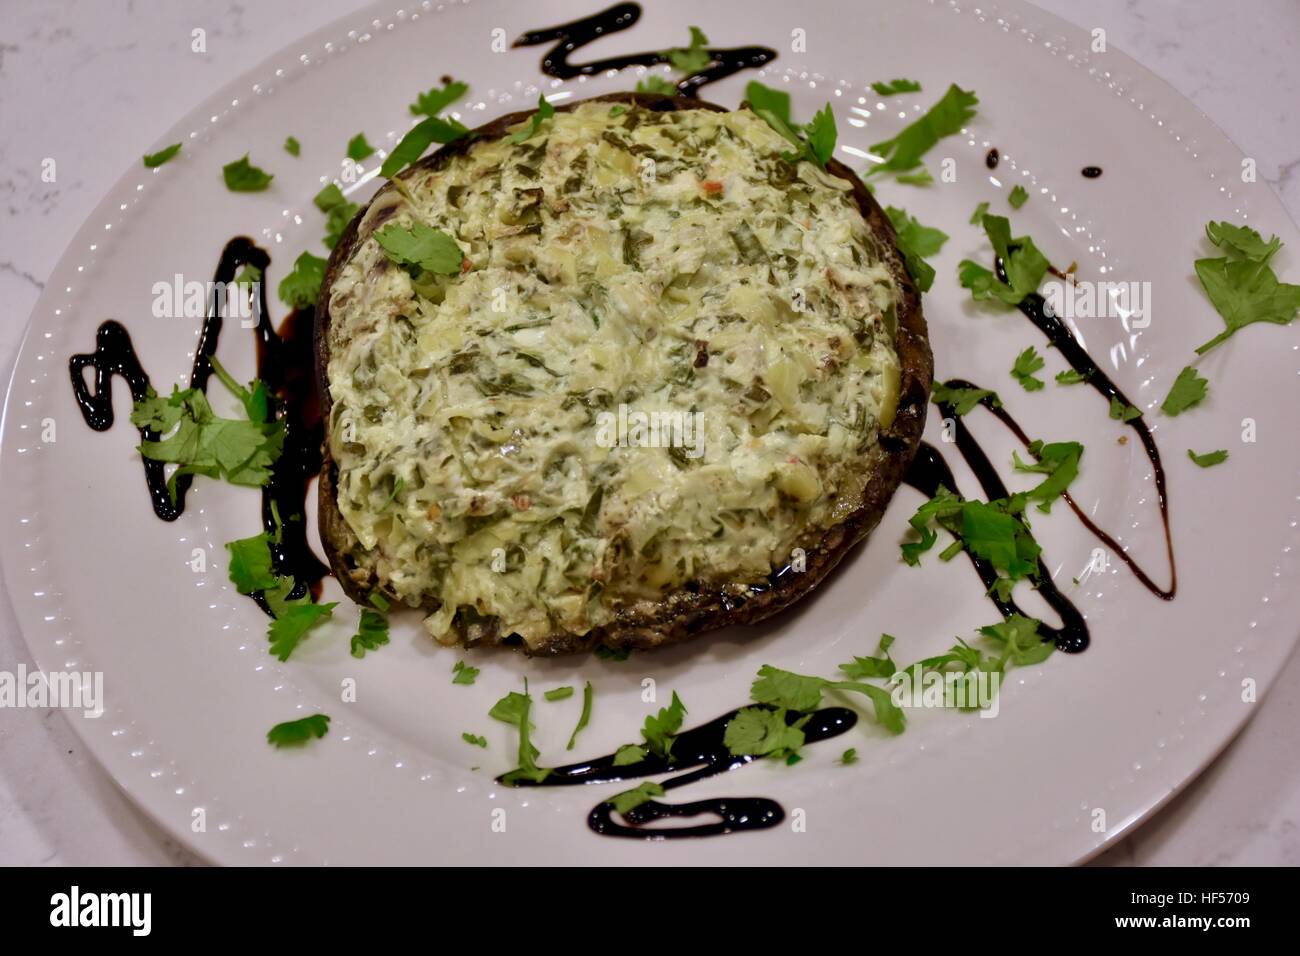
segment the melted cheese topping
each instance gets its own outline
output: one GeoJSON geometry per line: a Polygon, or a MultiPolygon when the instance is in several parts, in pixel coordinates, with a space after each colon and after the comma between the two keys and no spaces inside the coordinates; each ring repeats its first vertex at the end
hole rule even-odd
{"type": "Polygon", "coordinates": [[[435,609],[425,624],[437,639],[454,642],[467,625],[486,624],[535,646],[557,632],[582,634],[690,582],[716,587],[758,582],[859,505],[864,458],[895,411],[900,370],[893,339],[898,288],[844,181],[803,162],[794,167],[781,158],[790,145],[750,111],[654,111],[590,103],[547,119],[530,139],[480,141],[436,171],[418,170],[379,194],[363,221],[358,242],[331,290],[330,451],[338,466],[337,505],[363,549],[353,556],[393,597],[435,609]],[[454,278],[417,274],[390,263],[372,233],[388,223],[425,223],[457,239],[469,270],[454,278]],[[671,427],[652,448],[653,435],[636,425],[657,422],[671,427]]]}

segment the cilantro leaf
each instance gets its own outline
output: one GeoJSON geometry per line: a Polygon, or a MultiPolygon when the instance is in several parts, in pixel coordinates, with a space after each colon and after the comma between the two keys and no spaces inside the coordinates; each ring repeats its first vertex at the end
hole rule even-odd
{"type": "Polygon", "coordinates": [[[396,264],[414,266],[420,270],[442,275],[460,274],[465,256],[455,240],[446,233],[420,222],[415,222],[407,229],[394,222],[375,232],[374,237],[389,259],[396,264]]]}
{"type": "Polygon", "coordinates": [[[1266,244],[1259,232],[1249,227],[1239,226],[1226,222],[1212,221],[1206,224],[1206,233],[1211,242],[1227,252],[1230,259],[1243,259],[1258,262],[1267,262],[1282,246],[1280,239],[1274,234],[1266,244]]]}
{"type": "Polygon", "coordinates": [[[323,283],[326,269],[328,264],[326,259],[315,256],[308,252],[303,252],[295,261],[293,270],[282,279],[278,287],[278,295],[282,302],[294,309],[303,309],[315,305],[323,283]]]}
{"type": "Polygon", "coordinates": [[[564,700],[574,695],[574,689],[572,686],[562,686],[547,691],[543,694],[546,700],[552,702],[564,700]]]}
{"type": "Polygon", "coordinates": [[[665,52],[666,56],[674,69],[685,74],[693,74],[701,72],[707,68],[713,60],[707,49],[709,41],[698,27],[690,26],[690,32],[691,38],[689,48],[675,48],[665,52]]]}
{"type": "Polygon", "coordinates": [[[146,168],[155,168],[164,164],[176,156],[182,148],[182,143],[175,143],[155,153],[147,154],[143,157],[143,163],[146,168]]]}
{"type": "Polygon", "coordinates": [[[639,92],[671,96],[677,95],[678,91],[676,86],[659,75],[655,74],[650,74],[636,84],[635,91],[639,92]]]}
{"type": "Polygon", "coordinates": [[[1008,201],[1012,208],[1019,209],[1028,201],[1029,195],[1022,185],[1016,184],[1009,193],[1008,201]]]}
{"type": "Polygon", "coordinates": [[[589,723],[592,710],[594,692],[592,684],[589,680],[584,686],[583,707],[579,720],[571,736],[566,749],[570,750],[574,749],[577,736],[589,723]]]}
{"type": "Polygon", "coordinates": [[[1021,520],[1011,512],[1011,506],[1006,504],[964,501],[961,512],[961,539],[966,550],[988,561],[998,570],[1004,572],[1014,580],[1037,575],[1037,557],[1042,551],[1021,520]]]}
{"type": "Polygon", "coordinates": [[[239,159],[223,166],[222,171],[225,184],[228,189],[233,192],[254,192],[263,191],[268,188],[274,176],[257,167],[250,165],[248,153],[239,159]]]}
{"type": "Polygon", "coordinates": [[[1074,369],[1070,369],[1057,373],[1054,380],[1060,385],[1069,385],[1085,383],[1092,377],[1093,372],[1081,373],[1074,369]]]}
{"type": "Polygon", "coordinates": [[[956,415],[963,416],[971,411],[978,404],[987,398],[994,407],[1001,407],[1001,400],[993,390],[969,387],[950,387],[943,382],[935,381],[932,387],[931,399],[935,404],[949,406],[956,415]]]}
{"type": "Polygon", "coordinates": [[[286,661],[300,642],[307,636],[308,632],[330,617],[338,602],[317,605],[304,598],[301,603],[290,602],[269,626],[268,633],[271,654],[281,661],[286,661]]]}
{"type": "Polygon", "coordinates": [[[482,748],[486,749],[488,745],[486,738],[482,736],[472,734],[468,732],[463,732],[461,736],[466,743],[482,748]]]}
{"type": "Polygon", "coordinates": [[[1110,398],[1109,418],[1127,423],[1141,417],[1143,411],[1131,405],[1128,405],[1121,401],[1116,396],[1110,398]]]}
{"type": "Polygon", "coordinates": [[[1267,262],[1249,259],[1233,260],[1225,258],[1195,260],[1195,271],[1205,291],[1227,326],[1224,331],[1195,350],[1201,356],[1216,347],[1243,327],[1260,322],[1285,325],[1293,321],[1300,307],[1300,285],[1281,283],[1267,262]]]}
{"type": "Polygon", "coordinates": [[[1207,468],[1221,463],[1227,460],[1229,456],[1227,450],[1218,450],[1202,454],[1199,454],[1188,448],[1188,456],[1194,463],[1203,468],[1207,468]]]}
{"type": "Polygon", "coordinates": [[[342,234],[356,214],[360,207],[355,203],[348,201],[338,186],[332,182],[318,192],[313,199],[314,204],[327,216],[327,235],[323,241],[328,248],[334,248],[342,234]]]}
{"type": "Polygon", "coordinates": [[[1055,643],[1043,638],[1039,633],[1040,621],[1017,614],[1013,614],[1000,623],[979,628],[981,634],[994,640],[1001,648],[1002,654],[995,664],[996,670],[1003,670],[1007,661],[1021,667],[1041,663],[1055,651],[1055,643]]]}
{"type": "Polygon", "coordinates": [[[468,85],[462,82],[452,81],[441,87],[435,86],[426,92],[418,94],[415,103],[410,104],[409,109],[412,115],[431,117],[436,116],[452,103],[461,98],[469,89],[468,85]]]}
{"type": "Polygon", "coordinates": [[[774,709],[764,706],[742,707],[728,723],[724,732],[724,742],[730,753],[736,756],[765,756],[784,757],[796,753],[805,744],[805,736],[800,726],[787,724],[787,711],[783,708],[774,709]]]}
{"type": "Polygon", "coordinates": [[[539,752],[530,739],[531,727],[529,716],[532,702],[527,690],[527,680],[523,695],[512,691],[494,705],[489,713],[491,717],[517,727],[519,731],[518,767],[503,776],[503,782],[512,786],[517,780],[528,780],[538,784],[552,772],[549,768],[539,768],[536,763],[539,752]]]}
{"type": "Polygon", "coordinates": [[[282,148],[288,153],[296,158],[300,156],[301,150],[301,146],[299,142],[294,136],[291,135],[286,137],[282,148]]]}
{"type": "Polygon", "coordinates": [[[895,640],[891,635],[882,633],[877,652],[880,657],[854,657],[852,662],[838,665],[849,679],[888,679],[899,669],[887,652],[895,640]]]}
{"type": "Polygon", "coordinates": [[[273,536],[265,532],[258,535],[229,542],[225,545],[231,555],[228,570],[229,579],[235,584],[238,593],[247,595],[273,588],[278,584],[278,575],[274,572],[271,548],[273,536]]]}
{"type": "Polygon", "coordinates": [[[1029,446],[1029,451],[1037,460],[1033,463],[1026,463],[1013,451],[1013,464],[1016,471],[1047,474],[1048,478],[1026,493],[1027,499],[1040,501],[1039,510],[1047,514],[1056,498],[1067,491],[1069,485],[1078,475],[1080,460],[1084,450],[1083,445],[1077,442],[1060,442],[1045,444],[1041,441],[1034,441],[1029,446]]]}
{"type": "Polygon", "coordinates": [[[1187,366],[1180,371],[1160,408],[1168,415],[1175,416],[1201,403],[1207,395],[1208,381],[1200,376],[1194,368],[1187,366]]]}
{"type": "Polygon", "coordinates": [[[143,440],[137,449],[144,458],[179,465],[168,482],[169,492],[175,501],[175,482],[180,474],[197,474],[225,480],[235,485],[262,486],[269,480],[271,467],[282,451],[285,432],[283,423],[220,418],[213,412],[204,393],[197,389],[180,390],[174,387],[172,395],[164,402],[151,389],[146,398],[134,406],[131,419],[136,426],[167,437],[143,440]]]}
{"type": "Polygon", "coordinates": [[[675,735],[680,729],[687,710],[674,690],[669,707],[659,709],[658,715],[648,715],[645,720],[642,735],[650,751],[659,757],[670,758],[675,735]]]}
{"type": "Polygon", "coordinates": [[[316,714],[296,720],[274,725],[267,733],[268,743],[278,748],[302,745],[312,739],[319,739],[328,732],[330,716],[322,714],[316,714]]]}
{"type": "Polygon", "coordinates": [[[989,207],[989,203],[985,201],[979,203],[976,208],[969,221],[973,225],[978,225],[982,223],[982,220],[989,207]]]}
{"type": "Polygon", "coordinates": [[[635,788],[617,794],[610,798],[607,802],[611,804],[618,813],[625,815],[629,812],[656,797],[663,796],[666,792],[661,785],[647,780],[635,788]]]}
{"type": "Polygon", "coordinates": [[[935,521],[955,535],[960,531],[958,520],[962,506],[962,499],[940,485],[932,499],[921,505],[909,521],[909,525],[922,536],[920,542],[904,542],[901,547],[903,557],[906,563],[912,566],[918,566],[921,554],[931,549],[937,540],[937,533],[928,528],[931,522],[935,521]]]}
{"type": "Polygon", "coordinates": [[[537,109],[526,126],[512,134],[510,138],[511,142],[517,144],[524,142],[536,134],[540,129],[543,122],[555,115],[555,108],[545,99],[544,95],[539,94],[537,109]]]}
{"type": "Polygon", "coordinates": [[[1049,263],[1029,236],[1011,238],[1009,221],[1004,217],[985,214],[981,221],[998,258],[1002,263],[1008,281],[1003,282],[989,270],[970,260],[963,260],[959,265],[959,279],[962,286],[971,290],[975,301],[996,300],[1012,307],[1037,290],[1048,270],[1049,263]]]}
{"type": "Polygon", "coordinates": [[[891,139],[872,145],[870,151],[880,156],[883,160],[867,171],[868,176],[884,172],[905,172],[919,166],[925,153],[946,136],[957,134],[974,115],[978,99],[973,92],[964,91],[953,84],[935,105],[922,116],[891,139]]]}
{"type": "Polygon", "coordinates": [[[920,292],[926,292],[931,288],[936,271],[924,260],[938,253],[949,237],[939,229],[922,225],[916,218],[912,217],[904,210],[889,206],[886,212],[895,230],[898,247],[903,256],[907,270],[915,282],[920,292]]]}
{"type": "Polygon", "coordinates": [[[1041,379],[1034,377],[1033,373],[1041,370],[1045,365],[1044,361],[1032,345],[1017,356],[1010,374],[1018,381],[1026,391],[1035,391],[1043,389],[1045,384],[1041,379]]]}
{"type": "Polygon", "coordinates": [[[374,154],[375,150],[367,141],[364,133],[359,133],[350,139],[347,146],[346,155],[355,162],[359,162],[374,154]]]}
{"type": "Polygon", "coordinates": [[[473,685],[477,677],[480,673],[480,669],[468,665],[463,661],[457,661],[452,670],[453,676],[452,684],[461,685],[473,685]]]}
{"type": "Polygon", "coordinates": [[[469,130],[457,121],[444,119],[434,116],[430,116],[411,128],[388,156],[380,168],[380,175],[390,179],[405,167],[418,161],[432,143],[447,144],[460,139],[469,134],[469,130]]]}
{"type": "Polygon", "coordinates": [[[922,166],[917,172],[901,173],[896,175],[895,180],[897,183],[917,186],[930,186],[934,181],[933,177],[928,169],[922,166]]]}
{"type": "Polygon", "coordinates": [[[812,122],[802,125],[794,124],[790,116],[790,100],[789,95],[752,80],[747,86],[745,98],[755,113],[796,148],[795,152],[782,155],[788,162],[795,163],[801,160],[808,160],[823,168],[833,154],[837,138],[837,131],[832,110],[828,102],[814,117],[812,122]]]}
{"type": "Polygon", "coordinates": [[[613,766],[626,766],[639,763],[645,759],[648,754],[647,748],[636,744],[627,744],[619,747],[615,754],[613,762],[613,766]]]}
{"type": "Polygon", "coordinates": [[[850,765],[856,762],[858,758],[856,748],[848,748],[843,753],[841,757],[841,763],[845,765],[850,765]]]}
{"type": "Polygon", "coordinates": [[[355,658],[364,658],[366,652],[376,650],[380,647],[389,643],[389,625],[387,617],[377,609],[363,608],[360,613],[357,633],[350,640],[350,654],[355,658]]]}
{"type": "Polygon", "coordinates": [[[908,79],[895,79],[887,82],[876,81],[870,84],[873,91],[881,96],[890,96],[904,93],[919,92],[922,88],[919,82],[908,79]]]}
{"type": "Polygon", "coordinates": [[[802,711],[811,711],[817,709],[827,682],[824,678],[801,675],[767,665],[762,665],[751,687],[751,699],[760,703],[772,704],[783,709],[802,711]]]}

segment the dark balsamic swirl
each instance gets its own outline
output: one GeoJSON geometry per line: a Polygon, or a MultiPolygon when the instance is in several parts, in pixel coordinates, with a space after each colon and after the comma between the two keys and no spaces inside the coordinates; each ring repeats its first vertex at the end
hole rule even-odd
{"type": "MultiPolygon", "coordinates": [[[[311,551],[306,538],[305,503],[309,481],[320,471],[323,430],[311,375],[313,314],[310,308],[291,313],[277,333],[270,321],[265,299],[265,275],[271,257],[247,238],[236,237],[226,244],[218,265],[189,380],[189,387],[206,391],[213,370],[210,357],[215,354],[225,322],[228,290],[234,287],[235,272],[245,266],[255,267],[262,276],[253,305],[257,321],[254,331],[258,347],[257,374],[275,400],[268,412],[268,421],[278,414],[286,429],[283,449],[267,485],[262,488],[262,525],[272,535],[280,527],[280,542],[272,547],[272,562],[276,573],[294,578],[290,599],[316,592],[327,570],[311,551]]],[[[98,431],[107,431],[114,423],[111,380],[116,375],[126,380],[134,402],[143,399],[153,390],[126,329],[117,321],[107,320],[98,328],[94,353],[73,355],[68,362],[74,396],[88,425],[98,431]],[[93,387],[86,382],[86,369],[94,369],[93,387]]],[[[183,473],[174,480],[175,501],[169,491],[163,463],[142,458],[148,491],[157,517],[169,522],[183,514],[192,476],[183,473]]],[[[160,437],[149,429],[139,429],[142,440],[155,440],[160,437]]],[[[269,615],[270,610],[260,592],[253,597],[269,615]]]]}
{"type": "MultiPolygon", "coordinates": [[[[652,66],[670,61],[668,51],[661,51],[627,54],[581,64],[570,63],[569,57],[573,52],[603,36],[630,29],[641,17],[641,6],[635,3],[621,3],[594,15],[550,28],[526,32],[513,42],[514,47],[532,46],[555,43],[540,62],[543,74],[562,79],[566,79],[634,66],[652,66]]],[[[730,48],[708,47],[710,62],[705,69],[691,74],[676,83],[678,94],[694,98],[702,87],[746,69],[760,68],[777,57],[776,50],[759,45],[730,48]]]]}
{"type": "MultiPolygon", "coordinates": [[[[753,797],[729,797],[672,805],[652,800],[622,814],[631,826],[615,822],[613,804],[607,800],[594,807],[588,817],[588,826],[600,835],[657,840],[709,836],[741,831],[768,829],[785,820],[784,810],[772,799],[753,797]],[[653,828],[646,825],[665,818],[693,817],[702,815],[715,817],[709,822],[685,827],[653,828]]],[[[616,766],[614,754],[555,768],[540,785],[520,780],[518,786],[563,786],[607,783],[690,769],[661,783],[665,792],[746,765],[760,758],[753,755],[732,755],[724,740],[727,725],[738,712],[734,710],[674,737],[670,759],[650,754],[635,763],[616,766]]],[[[847,708],[829,707],[812,712],[803,728],[806,743],[813,743],[843,734],[857,723],[857,715],[847,708]]],[[[785,714],[790,725],[806,716],[794,711],[785,714]]]]}

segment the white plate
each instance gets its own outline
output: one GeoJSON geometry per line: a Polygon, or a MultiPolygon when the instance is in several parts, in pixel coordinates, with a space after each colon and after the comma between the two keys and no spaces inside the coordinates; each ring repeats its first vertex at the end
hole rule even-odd
{"type": "MultiPolygon", "coordinates": [[[[636,26],[576,55],[577,60],[678,45],[695,22],[720,46],[768,44],[781,56],[756,78],[790,89],[801,117],[830,99],[840,124],[840,158],[890,135],[956,82],[982,99],[969,134],[944,140],[927,160],[955,159],[958,180],[924,189],[881,183],[878,195],[951,234],[925,305],[939,375],[962,375],[997,388],[1033,436],[1086,443],[1078,500],[1162,581],[1167,576],[1149,463],[1091,389],[1056,387],[1026,394],[1007,375],[1016,352],[1044,340],[1021,316],[975,311],[954,279],[957,261],[989,253],[969,214],[982,199],[1004,215],[1009,185],[1023,183],[1032,199],[1011,218],[1058,263],[1078,262],[1080,276],[1151,282],[1152,325],[1129,333],[1114,319],[1080,323],[1090,351],[1147,413],[1168,467],[1181,592],[1173,603],[1156,600],[1117,562],[1075,587],[1097,544],[1063,506],[1034,524],[1053,575],[1087,615],[1094,642],[1089,652],[1012,673],[997,719],[915,710],[906,734],[887,739],[865,719],[844,737],[814,745],[796,768],[765,762],[692,785],[679,799],[752,794],[777,798],[791,818],[775,829],[711,839],[656,842],[599,838],[585,827],[587,810],[621,786],[517,791],[495,786],[491,776],[512,766],[513,732],[485,715],[496,698],[531,678],[544,763],[560,763],[580,702],[544,703],[541,689],[590,680],[597,686],[594,718],[575,754],[592,757],[638,737],[644,678],[683,697],[693,726],[742,703],[760,663],[823,675],[891,632],[899,659],[916,660],[998,619],[964,560],[903,567],[896,547],[918,496],[904,488],[874,536],[813,598],[773,622],[621,663],[581,659],[531,661],[506,653],[461,654],[431,646],[413,620],[397,624],[392,645],[358,663],[346,654],[350,609],[282,665],[266,654],[265,618],[226,581],[223,542],[258,531],[257,493],[199,480],[183,519],[169,526],[153,518],[142,484],[124,386],[116,384],[118,425],[102,435],[84,427],[68,386],[67,357],[92,349],[96,326],[110,316],[127,324],[158,387],[188,376],[198,321],[151,317],[152,284],[176,274],[205,281],[226,238],[249,233],[272,250],[272,282],[324,233],[310,197],[338,171],[344,145],[358,130],[388,149],[411,123],[405,104],[447,73],[472,85],[458,115],[470,126],[535,102],[539,90],[577,97],[631,87],[638,71],[560,84],[539,74],[540,48],[492,52],[492,41],[597,12],[574,2],[384,5],[313,34],[224,89],[149,148],[183,139],[182,157],[156,171],[130,169],[74,240],[39,301],[8,392],[0,454],[0,547],[6,583],[33,656],[42,669],[103,671],[107,711],[97,720],[70,714],[75,728],[121,786],[176,836],[212,861],[229,862],[1061,863],[1082,859],[1134,825],[1203,767],[1251,714],[1243,681],[1263,692],[1294,644],[1300,600],[1295,554],[1300,449],[1293,440],[1300,327],[1252,326],[1200,364],[1213,386],[1207,405],[1175,420],[1155,412],[1174,376],[1221,324],[1191,274],[1206,219],[1243,219],[1289,244],[1275,264],[1292,279],[1300,237],[1264,184],[1242,183],[1242,155],[1204,116],[1120,52],[1093,52],[1091,36],[1023,3],[826,3],[803,7],[753,0],[742,5],[654,3],[636,26]],[[271,724],[319,710],[335,718],[327,738],[299,752],[273,752],[263,739],[271,724]],[[246,152],[277,176],[265,194],[226,193],[218,168],[246,152]],[[925,92],[881,102],[866,84],[900,75],[921,80],[925,92]],[[1185,449],[1229,448],[1229,463],[1204,472],[1187,461],[1185,449]],[[464,657],[483,670],[474,687],[451,685],[451,666],[464,657]],[[487,752],[463,744],[462,730],[488,736],[487,752]],[[300,160],[280,150],[287,133],[303,142],[300,160]],[[991,176],[982,158],[996,144],[1003,163],[991,176]],[[340,702],[344,679],[356,679],[357,702],[340,702]],[[207,572],[191,571],[193,548],[208,555],[207,572]],[[1258,441],[1241,441],[1244,418],[1254,419],[1258,441]],[[851,745],[862,759],[846,768],[836,758],[851,745]],[[807,52],[792,52],[793,30],[804,30],[807,52]],[[1096,181],[1079,175],[1091,163],[1106,170],[1096,181]]],[[[252,375],[251,341],[229,327],[219,354],[240,376],[252,375]]],[[[984,416],[971,419],[1006,478],[1012,445],[984,416]]],[[[706,99],[734,105],[751,72],[707,88],[706,99]]],[[[968,472],[957,468],[963,491],[978,493],[968,472]]],[[[1048,377],[1065,366],[1048,351],[1048,377]]]]}

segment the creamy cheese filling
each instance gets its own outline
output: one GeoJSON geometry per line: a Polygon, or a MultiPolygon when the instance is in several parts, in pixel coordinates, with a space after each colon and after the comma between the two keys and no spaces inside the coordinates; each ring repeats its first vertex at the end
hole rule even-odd
{"type": "Polygon", "coordinates": [[[794,167],[781,158],[790,146],[750,111],[653,111],[592,102],[546,120],[531,139],[480,141],[436,171],[419,170],[377,198],[331,291],[330,451],[338,466],[338,507],[365,552],[355,556],[391,594],[414,606],[438,607],[425,623],[436,638],[455,641],[460,625],[487,622],[534,645],[557,632],[582,634],[690,582],[720,586],[757,582],[860,503],[863,459],[896,408],[900,369],[893,339],[898,290],[846,182],[804,162],[794,167]],[[457,239],[468,270],[451,278],[417,273],[391,264],[372,234],[389,223],[424,223],[457,239]]]}

